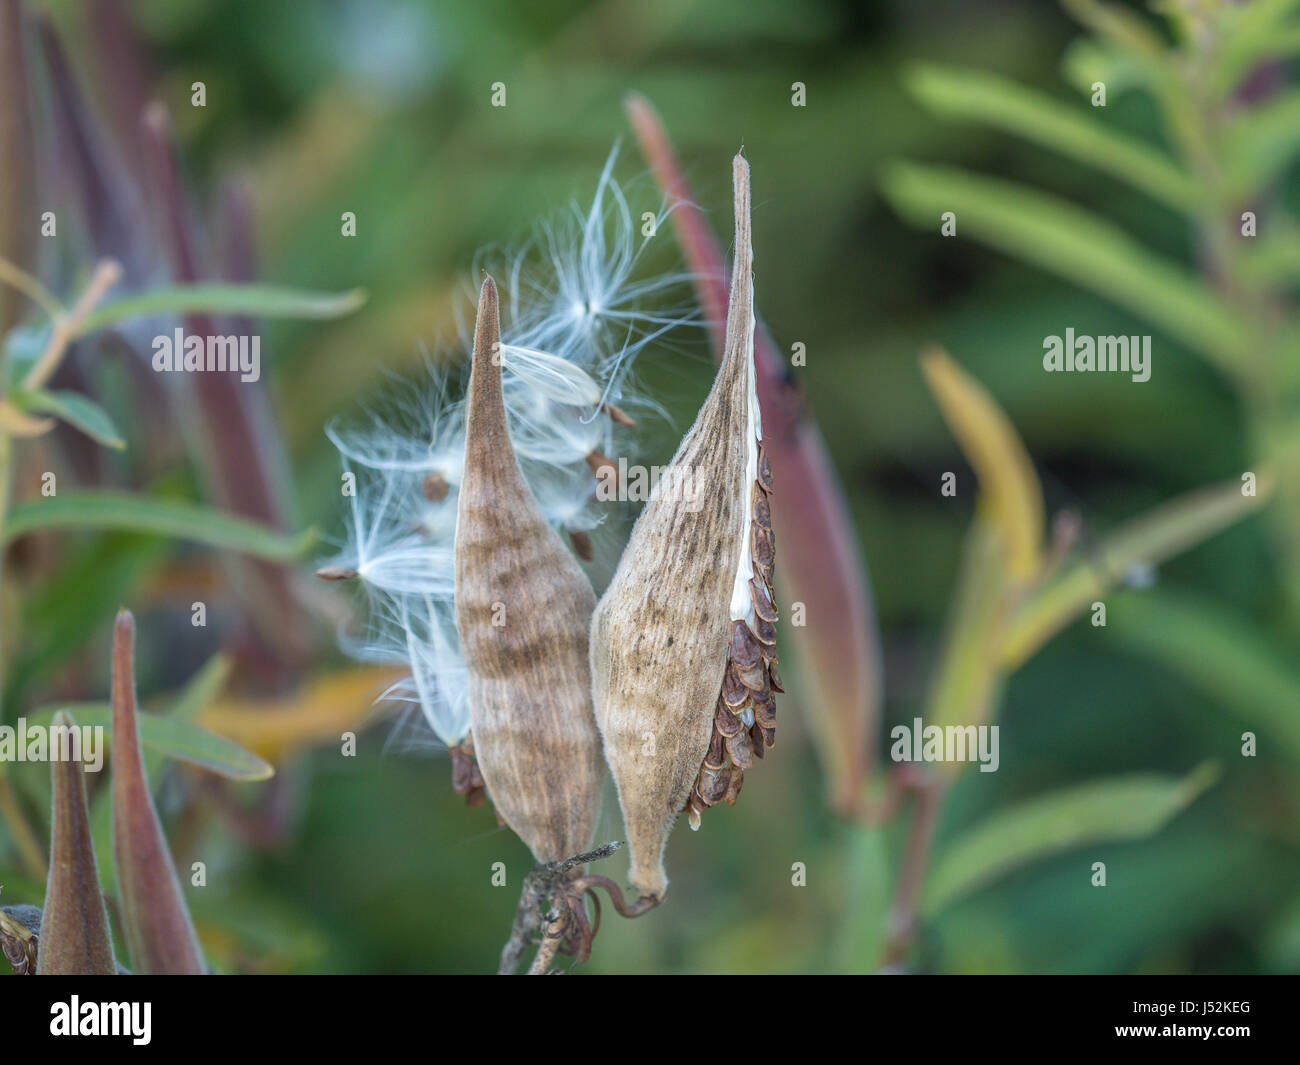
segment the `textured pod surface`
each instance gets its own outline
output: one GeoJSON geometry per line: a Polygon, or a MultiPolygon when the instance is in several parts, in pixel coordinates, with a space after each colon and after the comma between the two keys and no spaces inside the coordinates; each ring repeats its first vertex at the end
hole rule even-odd
{"type": "MultiPolygon", "coordinates": [[[[742,714],[750,708],[753,696],[738,696],[738,684],[756,692],[770,691],[765,657],[756,644],[737,636],[733,613],[753,613],[749,583],[760,555],[768,562],[760,581],[766,591],[765,610],[770,610],[770,529],[753,530],[754,501],[766,491],[753,487],[762,461],[753,368],[753,317],[748,165],[740,155],[735,160],[736,263],[728,315],[726,353],[708,398],[636,524],[619,567],[596,612],[592,629],[592,671],[597,716],[619,793],[631,853],[630,884],[644,896],[662,897],[667,885],[662,853],[674,823],[699,787],[712,800],[735,797],[741,779],[728,768],[734,763],[750,764],[754,735],[738,715],[718,712],[729,688],[742,714]],[[690,494],[673,489],[689,481],[695,488],[690,494]],[[733,649],[745,660],[737,666],[733,649]]],[[[759,725],[759,750],[770,741],[759,725]]]]}
{"type": "MultiPolygon", "coordinates": [[[[79,758],[58,759],[51,754],[52,787],[51,856],[40,933],[37,972],[43,975],[112,975],[117,972],[93,844],[82,763],[79,758]]],[[[53,718],[53,726],[62,729],[76,728],[71,716],[62,711],[53,718]]]]}
{"type": "Polygon", "coordinates": [[[150,793],[139,734],[133,665],[134,623],[131,614],[123,609],[115,622],[112,687],[113,728],[112,779],[113,839],[122,916],[133,970],[144,975],[198,975],[207,972],[180,883],[150,793]]]}
{"type": "Polygon", "coordinates": [[[457,625],[468,670],[474,758],[499,816],[526,842],[539,862],[562,860],[586,849],[594,832],[604,771],[592,707],[587,638],[595,597],[588,578],[542,513],[523,476],[510,443],[502,394],[498,299],[495,284],[489,276],[480,293],[467,411],[465,463],[459,498],[455,548],[455,598],[457,625]]]}

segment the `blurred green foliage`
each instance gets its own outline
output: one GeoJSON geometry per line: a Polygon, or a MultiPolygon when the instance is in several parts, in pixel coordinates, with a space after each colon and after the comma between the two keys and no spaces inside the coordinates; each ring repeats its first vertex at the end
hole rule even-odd
{"type": "MultiPolygon", "coordinates": [[[[1079,28],[1052,4],[897,0],[805,3],[437,2],[266,4],[253,0],[144,0],[129,7],[160,94],[174,114],[189,180],[202,198],[216,198],[221,174],[241,172],[252,184],[261,279],[335,293],[363,286],[371,297],[360,313],[333,323],[267,322],[263,340],[275,416],[288,445],[295,509],[306,525],[339,528],[338,462],[321,426],[382,385],[389,370],[419,370],[418,345],[453,334],[452,306],[478,249],[526,235],[534,220],[589,190],[612,140],[626,135],[620,99],[637,89],[658,107],[702,201],[728,231],[728,158],[742,142],[754,172],[756,301],[779,345],[806,344],[809,364],[799,377],[840,472],[873,576],[886,653],[887,726],[921,713],[972,516],[973,492],[938,496],[942,471],[974,484],[924,386],[915,355],[926,342],[941,341],[1008,411],[1044,483],[1048,514],[1070,507],[1083,517],[1083,547],[1163,500],[1252,468],[1252,435],[1234,389],[1196,353],[1235,328],[1172,279],[1153,276],[1126,244],[1065,215],[1037,256],[1087,253],[1101,296],[972,241],[909,226],[880,195],[907,157],[914,191],[942,165],[980,174],[935,194],[967,193],[974,212],[1009,179],[1106,218],[1152,255],[1194,265],[1198,237],[1174,208],[991,125],[937,118],[908,89],[959,112],[983,83],[944,85],[933,70],[975,67],[1048,94],[1064,109],[1087,106],[1061,72],[1088,59],[1079,28]],[[1162,318],[1152,380],[1042,373],[1042,338],[1071,326],[1091,334],[1145,333],[1143,312],[1162,318]],[[340,212],[357,212],[357,237],[339,239],[340,212]],[[489,107],[491,82],[507,83],[508,107],[489,107]],[[188,106],[193,81],[207,82],[207,108],[188,106]],[[808,107],[790,107],[791,82],[807,83],[808,107]]],[[[1076,622],[1013,676],[1001,696],[1001,769],[957,779],[937,831],[937,868],[971,829],[1045,794],[1111,776],[1174,790],[1203,761],[1218,762],[1223,776],[1152,838],[1064,848],[941,908],[924,924],[914,966],[942,972],[1278,971],[1300,967],[1300,787],[1297,783],[1295,641],[1265,529],[1255,517],[1160,567],[1158,590],[1113,594],[1107,629],[1076,622]],[[1267,725],[1275,742],[1242,759],[1241,731],[1267,725]],[[1089,885],[1094,860],[1107,861],[1108,887],[1089,885]]],[[[208,956],[222,969],[358,972],[489,971],[506,936],[529,860],[523,844],[450,791],[446,759],[382,754],[382,727],[363,734],[357,759],[326,746],[278,768],[291,826],[271,847],[253,847],[222,819],[173,818],[177,866],[205,860],[209,886],[189,896],[208,956]],[[496,861],[507,863],[507,887],[490,886],[496,861]]],[[[796,662],[777,747],[734,808],[669,841],[673,885],[664,906],[633,922],[607,915],[586,972],[814,972],[872,968],[901,829],[867,833],[826,813],[818,767],[799,723],[796,662]],[[807,866],[807,887],[791,885],[796,862],[807,866]]],[[[118,532],[74,542],[24,619],[23,713],[58,696],[102,700],[108,672],[98,621],[157,581],[165,559],[155,540],[118,532]]],[[[177,689],[214,652],[160,614],[141,616],[141,691],[177,689]]],[[[639,367],[682,430],[713,374],[703,337],[697,350],[648,352],[639,367]]],[[[1103,121],[1127,145],[1163,148],[1164,128],[1149,96],[1113,90],[1103,121]]],[[[93,68],[85,10],[46,2],[72,54],[93,68]]],[[[13,766],[36,821],[49,787],[38,767],[13,766]]],[[[6,902],[41,894],[0,849],[6,902]]],[[[1148,189],[1182,203],[1185,183],[1147,162],[1148,189]]],[[[338,664],[327,622],[320,622],[312,669],[338,664]]],[[[1002,197],[1005,222],[1032,224],[1035,204],[1002,197]]],[[[173,766],[161,809],[179,815],[184,776],[173,766]]],[[[617,805],[610,791],[596,838],[620,838],[617,805]]],[[[632,183],[633,207],[659,205],[652,183],[632,183]]],[[[1272,175],[1293,207],[1296,188],[1289,165],[1272,175]]],[[[104,402],[121,422],[131,404],[108,390],[104,402]]],[[[666,460],[675,436],[666,425],[652,444],[666,460]]],[[[620,171],[630,177],[641,164],[627,150],[620,171]]],[[[1070,135],[1048,112],[1043,128],[1070,135]]]]}

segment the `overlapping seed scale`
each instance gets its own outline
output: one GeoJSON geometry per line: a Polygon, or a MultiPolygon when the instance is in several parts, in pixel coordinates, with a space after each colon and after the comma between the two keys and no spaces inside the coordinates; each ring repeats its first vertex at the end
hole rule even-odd
{"type": "Polygon", "coordinates": [[[758,476],[751,493],[750,547],[753,576],[750,583],[755,622],[752,628],[742,619],[733,622],[729,657],[716,707],[713,732],[698,778],[685,807],[692,827],[698,827],[703,811],[721,801],[734,805],[743,783],[744,770],[752,768],[755,757],[762,758],[775,741],[776,711],[775,694],[784,691],[777,668],[775,621],[779,619],[771,584],[776,550],[769,505],[772,488],[770,465],[760,442],[758,449],[758,476]]]}

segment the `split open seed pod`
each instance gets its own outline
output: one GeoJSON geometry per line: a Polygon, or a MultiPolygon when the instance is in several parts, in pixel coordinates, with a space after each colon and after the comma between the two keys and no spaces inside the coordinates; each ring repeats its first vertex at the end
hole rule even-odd
{"type": "Polygon", "coordinates": [[[468,672],[474,756],[498,815],[523,839],[539,862],[559,861],[586,850],[598,815],[604,771],[592,705],[587,640],[595,598],[590,582],[543,513],[523,476],[510,441],[502,393],[498,296],[491,277],[483,282],[479,303],[468,397],[465,456],[454,547],[456,619],[468,672]]]}
{"type": "Polygon", "coordinates": [[[684,810],[695,828],[703,810],[721,801],[735,802],[745,771],[775,741],[775,693],[781,690],[776,668],[776,611],[771,587],[775,550],[770,517],[771,472],[763,447],[753,359],[754,328],[749,169],[744,157],[734,159],[735,259],[726,329],[726,352],[709,396],[639,518],[616,573],[593,617],[591,647],[595,707],[609,763],[617,784],[631,855],[629,881],[643,897],[661,898],[668,885],[662,855],[674,823],[684,810]]]}

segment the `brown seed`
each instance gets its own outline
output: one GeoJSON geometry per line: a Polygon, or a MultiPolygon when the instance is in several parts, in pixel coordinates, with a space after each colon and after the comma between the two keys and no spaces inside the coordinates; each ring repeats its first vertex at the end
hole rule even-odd
{"type": "Polygon", "coordinates": [[[594,556],[593,546],[589,536],[584,530],[572,530],[568,533],[575,552],[579,558],[585,561],[591,561],[594,556]]]}
{"type": "Polygon", "coordinates": [[[450,487],[444,475],[438,472],[430,472],[423,478],[421,486],[423,495],[431,502],[443,502],[448,496],[450,487]]]}

